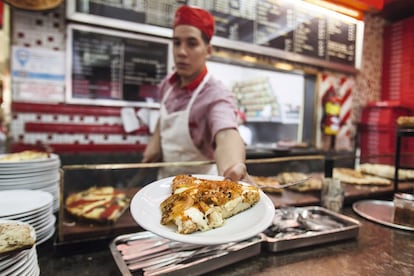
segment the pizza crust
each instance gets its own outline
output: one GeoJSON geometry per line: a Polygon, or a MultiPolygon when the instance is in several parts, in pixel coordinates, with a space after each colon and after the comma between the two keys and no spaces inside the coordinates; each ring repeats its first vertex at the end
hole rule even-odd
{"type": "Polygon", "coordinates": [[[110,186],[106,186],[104,187],[92,187],[86,190],[69,195],[66,199],[65,203],[65,207],[68,213],[77,218],[101,222],[115,222],[123,213],[129,205],[129,199],[126,194],[117,190],[110,186]]]}

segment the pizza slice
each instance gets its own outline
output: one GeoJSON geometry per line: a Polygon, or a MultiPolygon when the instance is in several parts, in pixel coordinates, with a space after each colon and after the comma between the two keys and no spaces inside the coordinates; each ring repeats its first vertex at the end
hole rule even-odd
{"type": "Polygon", "coordinates": [[[364,185],[390,185],[391,181],[383,178],[364,174],[359,171],[353,169],[347,168],[334,168],[333,171],[333,178],[337,178],[341,181],[349,184],[364,185]]]}
{"type": "Polygon", "coordinates": [[[35,243],[35,238],[34,229],[28,224],[19,222],[7,221],[2,221],[0,224],[0,257],[4,254],[10,254],[15,252],[20,251],[33,247],[35,243]]]}
{"type": "Polygon", "coordinates": [[[239,183],[228,180],[208,180],[194,177],[190,175],[180,175],[173,178],[172,189],[172,194],[160,204],[161,212],[161,224],[166,225],[173,224],[177,226],[177,232],[183,234],[189,234],[198,231],[206,231],[223,225],[226,219],[243,211],[255,205],[260,199],[259,189],[253,186],[243,185],[239,183]]]}
{"type": "Polygon", "coordinates": [[[87,190],[72,194],[68,196],[65,202],[65,207],[68,212],[75,217],[90,220],[102,222],[115,222],[123,213],[129,205],[129,199],[126,194],[117,190],[110,186],[104,187],[92,187],[87,190]]]}

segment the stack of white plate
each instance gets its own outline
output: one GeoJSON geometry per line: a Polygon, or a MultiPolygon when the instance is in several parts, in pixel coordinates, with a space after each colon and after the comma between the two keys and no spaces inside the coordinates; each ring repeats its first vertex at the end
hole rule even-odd
{"type": "Polygon", "coordinates": [[[52,237],[55,231],[55,226],[56,218],[53,213],[53,196],[48,192],[37,190],[7,190],[5,191],[0,191],[0,219],[21,221],[29,224],[34,228],[36,235],[36,244],[40,244],[52,237]]]}
{"type": "Polygon", "coordinates": [[[41,159],[18,161],[0,161],[0,191],[4,190],[21,189],[29,189],[46,191],[52,194],[54,198],[53,207],[54,212],[57,212],[59,208],[60,182],[60,174],[59,169],[61,164],[58,155],[52,153],[49,158],[41,159]]]}
{"type": "MultiPolygon", "coordinates": [[[[40,271],[38,261],[36,246],[32,246],[30,249],[18,250],[8,254],[0,255],[0,275],[19,275],[32,276],[36,276],[40,275],[40,271]]],[[[0,224],[3,223],[16,223],[27,224],[27,223],[10,220],[0,220],[0,224]]],[[[36,240],[36,235],[33,227],[31,227],[32,231],[32,237],[36,240]]]]}

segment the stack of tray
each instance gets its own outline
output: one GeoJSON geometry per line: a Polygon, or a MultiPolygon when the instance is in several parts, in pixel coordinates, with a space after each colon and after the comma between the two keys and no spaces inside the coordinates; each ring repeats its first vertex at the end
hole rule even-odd
{"type": "Polygon", "coordinates": [[[181,275],[186,274],[197,275],[205,273],[260,254],[262,250],[277,252],[303,247],[356,238],[361,224],[356,220],[318,206],[310,206],[308,207],[291,207],[284,209],[276,209],[274,223],[268,229],[256,236],[244,241],[218,245],[204,246],[181,243],[165,239],[147,231],[118,236],[110,243],[110,250],[118,267],[123,275],[181,275]]]}

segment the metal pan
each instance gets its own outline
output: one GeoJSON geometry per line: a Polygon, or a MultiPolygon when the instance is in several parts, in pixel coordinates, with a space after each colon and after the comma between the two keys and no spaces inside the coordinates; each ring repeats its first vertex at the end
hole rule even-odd
{"type": "MultiPolygon", "coordinates": [[[[263,233],[264,239],[263,245],[265,249],[271,252],[278,252],[298,248],[349,239],[356,238],[358,235],[360,225],[359,221],[338,213],[333,212],[325,208],[317,206],[310,206],[308,207],[290,207],[292,212],[307,212],[307,214],[313,216],[308,221],[298,218],[291,218],[286,220],[286,235],[280,230],[269,231],[272,227],[270,227],[263,233]],[[307,229],[302,225],[297,225],[301,223],[307,225],[309,229],[307,229]],[[322,223],[318,223],[318,219],[327,221],[322,223]],[[325,227],[322,225],[328,225],[325,227]]],[[[280,218],[275,215],[274,226],[279,222],[280,218]]]]}
{"type": "Polygon", "coordinates": [[[353,203],[353,209],[356,213],[365,218],[371,221],[384,225],[394,228],[410,231],[414,231],[414,228],[409,226],[397,224],[393,222],[393,211],[394,205],[392,201],[374,200],[364,200],[353,203]]]}
{"type": "Polygon", "coordinates": [[[149,232],[145,231],[126,235],[119,236],[110,243],[110,250],[119,269],[122,275],[175,275],[199,275],[228,265],[253,256],[260,254],[262,238],[260,235],[244,241],[212,246],[206,246],[186,244],[167,240],[149,232]]]}

